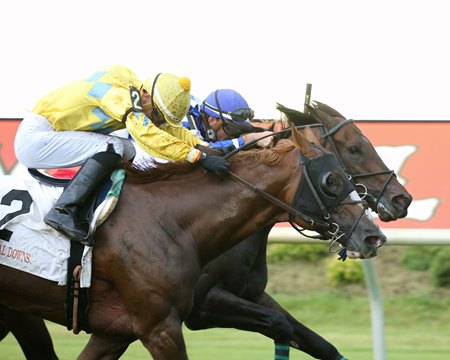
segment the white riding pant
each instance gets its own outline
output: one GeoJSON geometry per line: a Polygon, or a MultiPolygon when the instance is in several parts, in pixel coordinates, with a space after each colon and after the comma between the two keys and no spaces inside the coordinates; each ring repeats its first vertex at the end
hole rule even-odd
{"type": "Polygon", "coordinates": [[[80,166],[89,158],[99,152],[106,151],[108,144],[113,144],[116,153],[122,156],[125,160],[129,160],[133,158],[135,154],[134,146],[130,140],[122,138],[85,131],[58,131],[54,130],[51,123],[45,118],[39,115],[32,113],[28,113],[19,125],[14,144],[16,156],[20,163],[29,168],[47,169],[52,168],[80,166]]]}

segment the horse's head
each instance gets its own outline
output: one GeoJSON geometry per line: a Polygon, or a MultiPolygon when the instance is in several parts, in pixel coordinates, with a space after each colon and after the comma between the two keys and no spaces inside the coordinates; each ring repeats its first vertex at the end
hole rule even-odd
{"type": "Polygon", "coordinates": [[[307,229],[319,232],[324,238],[331,239],[333,243],[338,242],[347,249],[347,255],[351,258],[369,258],[376,256],[378,248],[385,244],[386,238],[369,214],[358,194],[334,155],[317,145],[318,141],[312,132],[308,132],[304,135],[292,126],[293,142],[300,151],[301,177],[299,184],[291,195],[293,208],[299,211],[303,216],[290,216],[290,220],[307,229]]]}
{"type": "Polygon", "coordinates": [[[412,201],[412,197],[398,181],[393,171],[389,170],[377,153],[373,145],[362,133],[352,120],[348,120],[335,110],[324,104],[315,101],[314,106],[308,106],[310,114],[306,115],[279,105],[279,109],[292,121],[298,125],[317,123],[321,125],[322,145],[335,154],[346,171],[356,184],[356,188],[368,203],[372,210],[378,213],[379,217],[382,221],[389,221],[398,219],[406,216],[408,207],[412,201]]]}

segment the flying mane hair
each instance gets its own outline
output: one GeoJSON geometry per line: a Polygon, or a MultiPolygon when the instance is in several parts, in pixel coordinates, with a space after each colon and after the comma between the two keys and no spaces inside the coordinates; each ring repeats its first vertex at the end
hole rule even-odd
{"type": "MultiPolygon", "coordinates": [[[[145,164],[125,164],[125,168],[127,176],[127,181],[133,183],[142,184],[160,180],[165,180],[175,175],[182,174],[186,174],[196,169],[197,166],[186,161],[172,162],[164,162],[152,161],[145,164]]],[[[251,149],[242,151],[237,153],[232,157],[232,161],[243,162],[247,163],[252,162],[271,165],[277,163],[283,159],[285,154],[296,147],[291,140],[279,140],[273,148],[263,149],[251,149]]]]}

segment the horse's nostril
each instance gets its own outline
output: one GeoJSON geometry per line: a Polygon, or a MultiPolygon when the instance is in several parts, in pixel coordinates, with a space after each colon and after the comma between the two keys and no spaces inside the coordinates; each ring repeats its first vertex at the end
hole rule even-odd
{"type": "Polygon", "coordinates": [[[408,208],[412,201],[412,197],[411,196],[403,195],[397,195],[399,196],[395,196],[392,200],[393,204],[398,208],[405,210],[408,208]]]}
{"type": "Polygon", "coordinates": [[[368,236],[367,238],[366,236],[365,242],[373,247],[378,248],[382,246],[383,242],[381,238],[377,236],[368,236]]]}

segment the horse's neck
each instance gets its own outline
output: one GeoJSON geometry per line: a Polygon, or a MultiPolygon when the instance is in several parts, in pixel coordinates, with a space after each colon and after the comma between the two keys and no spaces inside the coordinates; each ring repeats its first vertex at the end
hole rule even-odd
{"type": "MultiPolygon", "coordinates": [[[[254,192],[236,183],[232,183],[232,180],[227,180],[227,183],[215,186],[208,195],[202,188],[202,197],[211,196],[211,200],[204,207],[215,210],[202,212],[197,220],[198,228],[193,232],[198,232],[194,237],[202,266],[255,232],[275,221],[276,215],[283,212],[280,208],[266,200],[254,192]]],[[[278,198],[283,189],[285,181],[280,180],[281,176],[275,174],[284,172],[283,176],[287,176],[286,171],[274,172],[274,176],[267,176],[266,172],[253,169],[252,174],[253,180],[246,179],[259,189],[264,190],[270,189],[270,193],[278,198]]]]}
{"type": "MultiPolygon", "coordinates": [[[[113,215],[116,219],[111,220],[122,224],[126,230],[127,219],[133,218],[140,222],[140,226],[133,227],[132,237],[124,232],[111,234],[114,238],[125,239],[131,243],[139,239],[150,238],[152,243],[159,243],[183,254],[195,253],[201,267],[254,232],[272,223],[286,213],[283,210],[247,188],[229,178],[221,182],[212,174],[205,175],[198,170],[191,175],[145,184],[125,184],[120,205],[113,215]]],[[[298,167],[290,166],[298,157],[298,152],[293,151],[285,155],[294,158],[282,159],[277,164],[269,165],[258,164],[251,154],[244,159],[250,163],[242,163],[237,159],[232,162],[232,168],[235,173],[253,186],[268,193],[286,203],[291,197],[290,186],[291,182],[298,184],[300,174],[298,167]]],[[[146,246],[141,246],[149,251],[148,256],[157,258],[161,256],[159,251],[148,250],[146,246]]]]}

